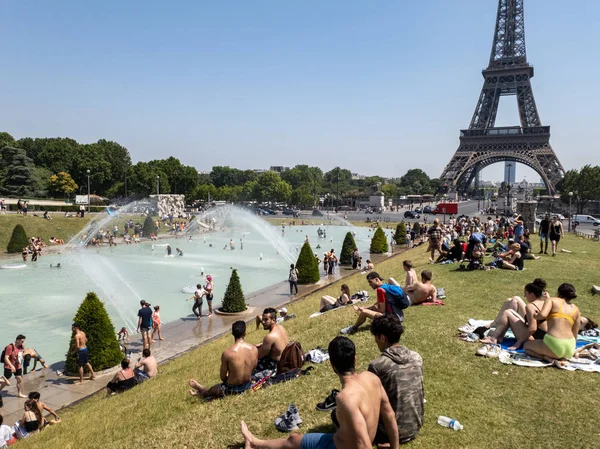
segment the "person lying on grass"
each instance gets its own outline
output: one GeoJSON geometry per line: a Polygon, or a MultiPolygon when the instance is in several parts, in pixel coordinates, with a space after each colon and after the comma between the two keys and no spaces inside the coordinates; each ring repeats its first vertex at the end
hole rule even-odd
{"type": "Polygon", "coordinates": [[[347,334],[352,334],[358,331],[359,327],[366,322],[367,319],[373,319],[384,314],[390,313],[394,314],[402,321],[404,317],[403,309],[410,305],[407,296],[395,280],[395,284],[390,283],[386,284],[378,273],[373,271],[368,274],[366,278],[370,287],[376,291],[377,297],[377,301],[374,305],[367,307],[353,306],[353,308],[359,315],[354,325],[341,329],[340,333],[347,334]],[[402,295],[402,301],[396,297],[402,295]]]}
{"type": "Polygon", "coordinates": [[[322,433],[292,434],[287,439],[267,440],[262,440],[255,437],[249,430],[245,422],[241,420],[241,432],[244,439],[244,449],[260,448],[273,449],[318,449],[371,448],[376,436],[380,417],[384,424],[386,434],[390,437],[390,448],[395,449],[399,447],[398,429],[394,412],[379,378],[374,374],[367,371],[359,373],[355,372],[356,354],[355,344],[349,339],[341,336],[335,338],[329,343],[328,351],[332,368],[339,378],[342,385],[342,390],[336,397],[337,408],[336,412],[340,426],[334,433],[322,433]]]}
{"type": "Polygon", "coordinates": [[[339,298],[335,298],[329,295],[326,295],[321,298],[319,310],[322,312],[335,308],[341,307],[348,304],[350,301],[350,290],[347,284],[341,284],[341,294],[339,298]]]}
{"type": "MultiPolygon", "coordinates": [[[[518,341],[508,350],[517,350],[526,342],[532,340],[543,340],[548,329],[547,321],[539,321],[535,318],[542,309],[545,300],[544,291],[540,284],[535,282],[526,284],[524,288],[524,296],[527,302],[523,316],[511,308],[504,309],[495,320],[495,330],[486,337],[479,341],[484,344],[496,344],[502,342],[505,334],[510,327],[518,341]]],[[[514,297],[519,308],[523,300],[518,297],[514,297]]]]}
{"type": "Polygon", "coordinates": [[[524,346],[525,351],[528,355],[550,361],[558,361],[572,357],[575,351],[580,322],[580,312],[577,306],[571,304],[571,301],[577,297],[575,287],[567,283],[563,283],[558,287],[558,298],[546,297],[541,311],[536,314],[535,319],[547,321],[548,331],[542,340],[535,340],[527,341],[524,346]]]}
{"type": "MultiPolygon", "coordinates": [[[[421,274],[421,282],[415,282],[409,286],[404,288],[405,291],[410,301],[410,305],[417,305],[427,301],[435,301],[437,298],[437,289],[431,282],[432,276],[432,272],[428,270],[423,270],[421,274]]],[[[389,278],[387,283],[398,286],[401,285],[393,278],[389,278]]]]}
{"type": "Polygon", "coordinates": [[[256,372],[267,371],[272,371],[276,370],[277,364],[280,360],[281,356],[289,341],[288,335],[284,327],[277,323],[277,311],[273,308],[264,308],[262,318],[263,329],[270,331],[264,338],[262,343],[256,346],[258,350],[258,363],[256,367],[256,372]]]}
{"type": "Polygon", "coordinates": [[[224,351],[221,358],[220,377],[222,383],[213,386],[209,388],[204,387],[195,380],[191,379],[188,383],[192,388],[189,392],[191,396],[210,397],[221,397],[240,394],[251,388],[250,377],[258,362],[258,350],[255,346],[245,342],[246,330],[246,322],[239,320],[232,324],[232,334],[234,338],[234,344],[224,351]]]}

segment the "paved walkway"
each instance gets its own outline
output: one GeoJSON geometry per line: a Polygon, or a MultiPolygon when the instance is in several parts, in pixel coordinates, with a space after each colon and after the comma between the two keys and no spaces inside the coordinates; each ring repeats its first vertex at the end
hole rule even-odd
{"type": "MultiPolygon", "coordinates": [[[[210,318],[203,317],[200,321],[191,315],[164,325],[162,329],[163,341],[158,341],[153,344],[152,351],[159,363],[163,363],[225,334],[229,333],[233,322],[242,319],[249,321],[266,307],[282,306],[290,301],[288,281],[283,281],[249,295],[246,300],[251,307],[244,316],[230,316],[214,315],[210,318]]],[[[103,390],[116,371],[118,367],[96,374],[95,381],[85,381],[83,385],[76,384],[77,379],[56,374],[64,368],[64,362],[51,365],[51,369],[40,369],[23,377],[25,394],[32,391],[40,392],[42,400],[50,407],[56,410],[72,405],[99,391],[103,390]]],[[[17,398],[16,382],[13,377],[12,385],[3,390],[4,407],[0,408],[5,424],[12,425],[22,418],[25,399],[17,398]]],[[[294,297],[293,301],[300,299],[338,280],[356,273],[356,271],[342,266],[336,275],[322,278],[317,284],[299,286],[299,295],[294,297]]],[[[142,348],[139,335],[132,335],[128,350],[132,351],[132,361],[137,361],[142,348]]],[[[373,255],[372,259],[375,264],[385,259],[390,255],[373,255]]],[[[403,251],[395,251],[395,256],[403,251]]]]}

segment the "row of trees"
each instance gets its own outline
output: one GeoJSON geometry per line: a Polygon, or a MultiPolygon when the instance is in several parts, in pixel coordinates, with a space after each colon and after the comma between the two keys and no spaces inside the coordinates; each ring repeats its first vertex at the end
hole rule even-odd
{"type": "Polygon", "coordinates": [[[111,198],[120,197],[142,198],[157,192],[185,194],[188,199],[207,200],[275,202],[281,202],[305,208],[311,207],[319,201],[319,197],[326,196],[328,204],[341,205],[350,198],[364,197],[379,188],[387,197],[415,194],[435,193],[441,187],[438,179],[430,179],[421,169],[412,169],[400,178],[387,180],[377,175],[356,180],[350,170],[339,167],[324,173],[318,166],[298,165],[280,173],[269,171],[260,173],[253,170],[244,170],[216,165],[209,174],[198,173],[195,167],[184,165],[175,157],[133,164],[128,149],[118,143],[102,139],[93,144],[82,144],[70,138],[23,138],[16,141],[9,133],[0,133],[0,194],[17,197],[37,196],[68,197],[74,194],[87,194],[88,175],[92,193],[111,198]]]}
{"type": "Polygon", "coordinates": [[[561,193],[561,200],[567,205],[570,199],[577,213],[582,214],[587,204],[591,201],[596,200],[600,200],[600,166],[585,165],[581,170],[570,170],[565,173],[565,176],[558,186],[561,193]],[[570,191],[573,195],[569,196],[570,191]]]}

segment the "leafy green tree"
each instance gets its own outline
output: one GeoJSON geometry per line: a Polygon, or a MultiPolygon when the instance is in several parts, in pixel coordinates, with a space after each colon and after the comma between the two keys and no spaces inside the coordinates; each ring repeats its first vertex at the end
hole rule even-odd
{"type": "Polygon", "coordinates": [[[305,242],[302,247],[295,266],[299,273],[298,280],[299,284],[309,284],[318,282],[320,280],[320,276],[318,263],[308,242],[305,242]]]}
{"type": "Polygon", "coordinates": [[[170,188],[169,179],[165,173],[161,171],[156,166],[153,166],[146,162],[138,162],[137,164],[130,166],[127,177],[128,183],[128,191],[138,197],[146,197],[157,193],[157,176],[159,176],[159,180],[160,193],[170,193],[170,188]]]}
{"type": "Polygon", "coordinates": [[[29,242],[25,230],[21,224],[17,224],[13,229],[11,237],[7,246],[7,252],[12,254],[13,253],[20,253],[24,247],[28,246],[29,242]]]}
{"type": "Polygon", "coordinates": [[[148,238],[153,234],[157,235],[157,229],[155,224],[155,220],[149,215],[147,215],[144,221],[143,226],[143,234],[142,232],[143,237],[148,238]]]}
{"type": "Polygon", "coordinates": [[[236,269],[233,268],[229,283],[226,290],[222,305],[222,311],[229,313],[237,313],[245,311],[247,308],[246,301],[243,293],[239,276],[236,269]]]}
{"type": "Polygon", "coordinates": [[[31,158],[36,165],[44,167],[48,169],[53,173],[57,173],[63,171],[73,174],[73,167],[74,161],[79,155],[80,145],[74,139],[66,138],[39,138],[33,139],[29,138],[25,138],[17,141],[18,146],[26,150],[27,156],[31,158]]]}
{"type": "Polygon", "coordinates": [[[77,190],[78,186],[69,174],[65,172],[59,172],[58,174],[54,174],[50,177],[48,181],[48,185],[50,192],[55,193],[61,195],[71,195],[77,190]]]}
{"type": "Polygon", "coordinates": [[[407,231],[406,226],[404,222],[399,222],[396,228],[396,230],[394,235],[394,239],[397,245],[405,245],[406,243],[407,231]]]}
{"type": "Polygon", "coordinates": [[[217,194],[218,189],[212,184],[204,184],[196,187],[191,194],[191,198],[195,200],[206,201],[219,199],[217,198],[218,192],[217,194]]]}
{"type": "Polygon", "coordinates": [[[287,202],[291,196],[292,190],[291,186],[287,182],[283,181],[278,173],[270,171],[267,171],[259,175],[254,186],[253,193],[254,199],[260,202],[287,202]]]}
{"type": "Polygon", "coordinates": [[[15,147],[15,140],[12,135],[6,132],[0,132],[0,148],[4,148],[6,146],[10,146],[15,147]]]}
{"type": "MultiPolygon", "coordinates": [[[[89,360],[95,371],[99,371],[116,366],[124,357],[120,349],[115,330],[111,320],[103,304],[94,292],[89,292],[81,304],[74,318],[74,323],[78,324],[87,337],[87,345],[89,352],[89,360]]],[[[72,350],[75,346],[75,339],[73,334],[70,341],[69,349],[66,355],[66,371],[69,373],[75,373],[78,369],[76,353],[72,350]]]]}
{"type": "Polygon", "coordinates": [[[2,183],[1,187],[2,193],[12,196],[32,196],[32,191],[31,187],[34,170],[34,165],[32,161],[26,154],[25,150],[19,148],[9,147],[5,147],[1,150],[2,154],[0,159],[2,167],[5,167],[2,174],[2,183]]]}
{"type": "Polygon", "coordinates": [[[35,197],[45,197],[49,195],[49,190],[48,181],[53,173],[49,170],[44,167],[38,166],[34,166],[31,184],[31,188],[35,197]]]}
{"type": "Polygon", "coordinates": [[[292,192],[290,200],[291,204],[292,204],[304,209],[312,208],[317,200],[316,201],[316,197],[311,190],[309,186],[302,186],[295,189],[292,192]]]}
{"type": "Polygon", "coordinates": [[[357,246],[354,238],[351,232],[347,232],[347,233],[343,242],[342,249],[340,255],[339,261],[341,265],[348,265],[352,264],[352,254],[354,250],[357,246]]]}
{"type": "Polygon", "coordinates": [[[429,176],[421,169],[409,169],[405,175],[400,178],[400,192],[403,194],[430,194],[435,193],[432,189],[429,176]]]}
{"type": "Polygon", "coordinates": [[[378,227],[374,234],[374,235],[371,241],[370,250],[370,254],[380,254],[384,253],[388,251],[388,244],[387,239],[384,232],[381,227],[378,227]]]}
{"type": "Polygon", "coordinates": [[[73,167],[71,171],[63,170],[71,174],[76,183],[82,186],[87,186],[87,170],[90,170],[90,193],[103,194],[112,186],[113,181],[110,162],[106,158],[102,148],[97,144],[80,145],[77,153],[73,161],[73,167]]]}
{"type": "Polygon", "coordinates": [[[398,185],[397,185],[393,183],[387,183],[381,187],[381,190],[384,194],[386,198],[396,198],[398,195],[398,185]]]}
{"type": "Polygon", "coordinates": [[[600,199],[600,166],[592,166],[588,164],[579,170],[570,170],[566,172],[564,177],[560,184],[561,200],[568,205],[569,201],[569,192],[573,192],[572,202],[575,206],[577,214],[582,214],[585,207],[590,201],[600,199]]]}

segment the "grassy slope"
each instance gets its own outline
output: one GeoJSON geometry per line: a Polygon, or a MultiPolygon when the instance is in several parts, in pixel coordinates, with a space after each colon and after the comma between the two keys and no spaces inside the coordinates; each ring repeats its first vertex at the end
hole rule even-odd
{"type": "MultiPolygon", "coordinates": [[[[561,282],[573,282],[580,293],[577,303],[585,314],[600,319],[600,306],[588,291],[592,283],[598,283],[599,245],[590,241],[568,237],[562,246],[573,250],[573,254],[560,253],[558,257],[527,262],[527,271],[453,272],[457,265],[433,266],[435,285],[445,287],[448,297],[446,307],[414,307],[406,312],[406,332],[401,342],[422,355],[425,363],[426,408],[425,423],[419,436],[410,447],[597,447],[599,436],[593,413],[600,390],[600,383],[596,373],[567,372],[553,368],[537,369],[506,366],[493,359],[484,359],[474,356],[476,345],[458,341],[455,337],[456,329],[470,317],[491,319],[505,298],[522,292],[523,285],[538,276],[545,277],[553,292],[561,282]],[[436,425],[436,417],[443,414],[459,419],[466,429],[461,432],[454,432],[436,425]]],[[[310,376],[254,393],[210,403],[200,403],[187,395],[186,380],[192,376],[208,385],[218,381],[219,358],[221,351],[233,341],[227,336],[162,366],[160,377],[120,396],[107,399],[102,394],[90,399],[61,414],[64,422],[21,444],[24,449],[30,447],[59,448],[100,447],[113,448],[138,447],[142,440],[145,447],[227,448],[241,441],[238,429],[240,419],[245,419],[251,430],[261,437],[282,437],[274,428],[273,421],[292,402],[297,404],[304,420],[302,432],[321,430],[329,424],[329,415],[315,411],[315,404],[324,398],[332,388],[339,388],[338,381],[327,364],[317,365],[310,376]]],[[[285,324],[290,335],[301,342],[306,351],[318,345],[325,346],[340,328],[352,322],[355,314],[347,309],[309,320],[307,316],[317,309],[320,294],[338,295],[339,283],[288,307],[300,317],[285,324]]],[[[358,346],[358,366],[363,370],[378,353],[369,331],[364,329],[352,337],[358,346]]],[[[382,275],[402,278],[400,257],[382,263],[376,268],[382,275]]],[[[417,271],[426,267],[426,257],[421,246],[407,254],[417,265],[417,271]]],[[[352,291],[368,288],[363,276],[356,275],[346,281],[352,291]]],[[[259,342],[265,332],[252,330],[247,337],[250,342],[259,342]]]]}
{"type": "Polygon", "coordinates": [[[42,237],[47,243],[51,236],[67,241],[75,235],[88,223],[90,219],[87,215],[84,219],[76,218],[64,218],[62,213],[52,213],[53,220],[44,220],[42,215],[35,218],[31,212],[26,216],[14,214],[0,215],[0,253],[5,252],[14,228],[18,224],[22,224],[26,232],[28,237],[42,237]]]}

